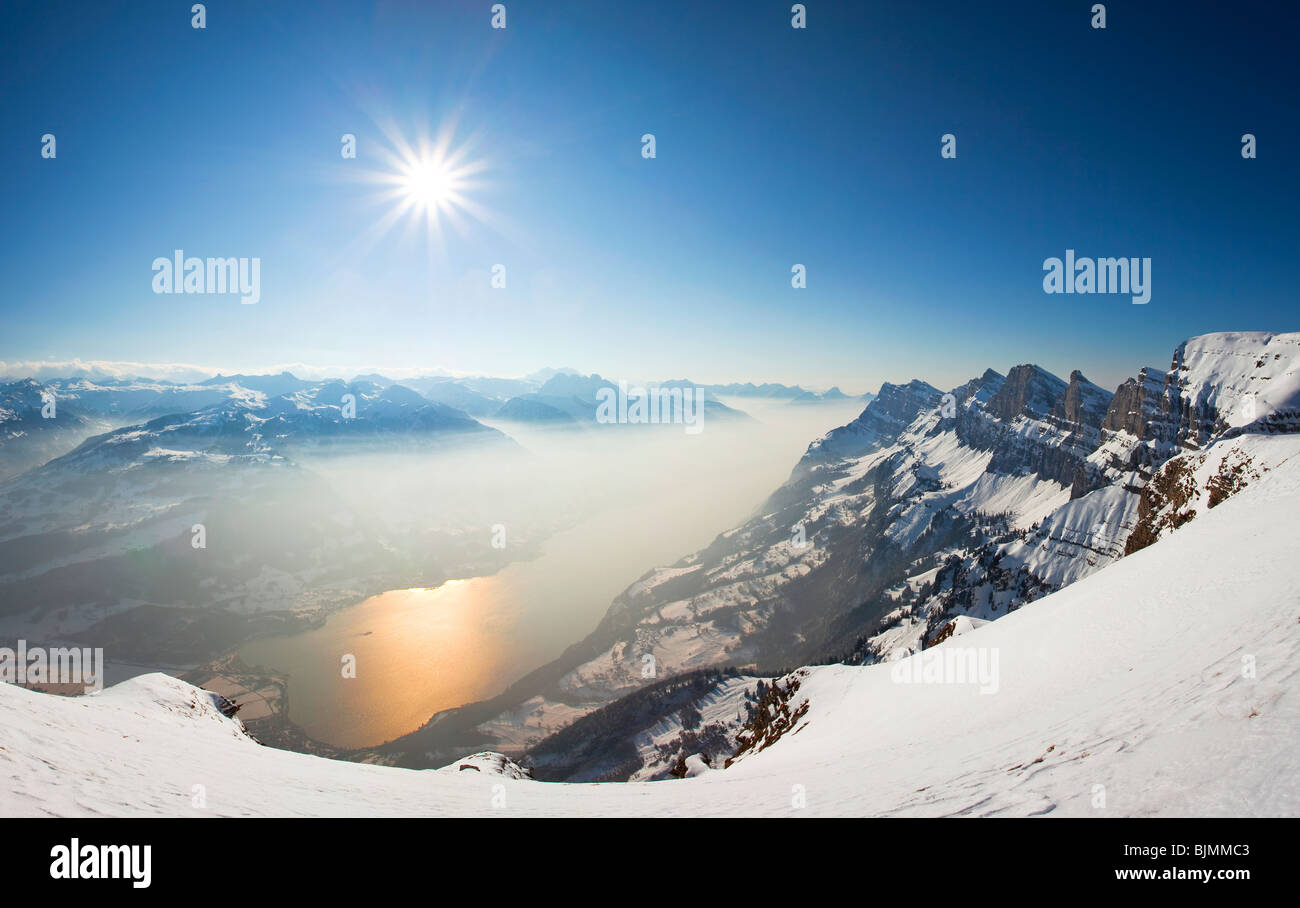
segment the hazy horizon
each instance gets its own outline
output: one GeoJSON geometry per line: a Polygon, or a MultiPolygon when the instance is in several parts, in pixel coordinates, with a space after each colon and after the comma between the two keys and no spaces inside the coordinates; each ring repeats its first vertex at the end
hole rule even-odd
{"type": "MultiPolygon", "coordinates": [[[[437,377],[452,380],[482,378],[533,380],[541,373],[562,372],[584,375],[597,374],[607,380],[649,383],[684,379],[700,385],[779,384],[820,392],[835,387],[853,398],[876,393],[882,383],[904,384],[916,378],[942,389],[954,388],[992,368],[1004,375],[1013,365],[1035,364],[1065,380],[1076,369],[1102,388],[1113,390],[1146,366],[1167,369],[1174,349],[1172,345],[1160,355],[1135,362],[1127,372],[1101,373],[1081,361],[1062,367],[1029,356],[1005,363],[990,362],[968,374],[957,373],[951,367],[935,371],[939,378],[919,370],[863,381],[811,383],[768,374],[718,375],[701,370],[684,374],[654,373],[631,376],[616,369],[606,370],[543,363],[528,369],[511,373],[494,373],[482,370],[451,371],[436,365],[422,366],[364,363],[348,366],[326,365],[298,362],[213,366],[185,363],[60,360],[0,361],[0,380],[83,378],[91,380],[135,379],[174,382],[180,384],[200,382],[216,377],[277,375],[286,372],[301,380],[316,381],[335,379],[350,381],[358,376],[378,375],[397,384],[419,378],[437,377]]],[[[1225,331],[1247,331],[1225,327],[1225,331]]],[[[1269,333],[1283,333],[1269,328],[1269,333]]]]}

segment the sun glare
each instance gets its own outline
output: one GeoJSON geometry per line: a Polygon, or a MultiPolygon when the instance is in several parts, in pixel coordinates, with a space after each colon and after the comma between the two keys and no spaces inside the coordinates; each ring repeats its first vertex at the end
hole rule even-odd
{"type": "Polygon", "coordinates": [[[393,128],[383,130],[392,147],[377,152],[384,169],[365,171],[360,178],[381,187],[376,199],[388,206],[387,210],[368,232],[367,243],[377,242],[400,222],[426,235],[431,255],[443,245],[444,224],[449,224],[462,235],[470,220],[486,223],[492,219],[488,211],[471,197],[484,185],[481,176],[488,167],[483,159],[469,157],[473,143],[454,144],[454,123],[449,123],[434,139],[420,138],[410,142],[393,128]]]}
{"type": "Polygon", "coordinates": [[[456,187],[455,177],[443,162],[430,159],[423,159],[415,162],[406,169],[403,175],[403,183],[408,199],[415,204],[428,208],[439,209],[452,201],[456,187]]]}

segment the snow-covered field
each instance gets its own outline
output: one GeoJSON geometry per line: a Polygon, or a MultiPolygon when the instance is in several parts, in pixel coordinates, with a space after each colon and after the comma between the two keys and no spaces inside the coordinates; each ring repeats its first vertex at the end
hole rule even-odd
{"type": "Polygon", "coordinates": [[[675,781],[600,785],[541,783],[499,775],[491,758],[424,772],[338,762],[259,746],[216,709],[208,694],[165,675],[144,675],[92,697],[67,699],[0,685],[0,815],[335,815],[611,815],[952,815],[1211,816],[1298,815],[1300,809],[1300,576],[1294,564],[1300,517],[1300,463],[1289,457],[1238,493],[1156,543],[997,621],[973,627],[912,659],[965,650],[997,663],[996,692],[982,693],[978,683],[901,683],[907,663],[808,668],[790,705],[809,704],[792,732],[730,767],[675,781]]]}

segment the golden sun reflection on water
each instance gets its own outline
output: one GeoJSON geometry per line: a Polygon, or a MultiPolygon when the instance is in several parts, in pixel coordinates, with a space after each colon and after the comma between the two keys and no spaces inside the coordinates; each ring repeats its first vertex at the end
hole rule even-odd
{"type": "Polygon", "coordinates": [[[415,588],[385,592],[331,615],[323,627],[292,636],[257,639],[241,648],[241,656],[247,664],[271,667],[290,676],[290,718],[311,737],[344,747],[374,746],[419,727],[438,711],[490,696],[514,679],[496,608],[500,583],[493,577],[449,581],[436,588],[415,588]],[[355,656],[356,678],[343,678],[343,655],[355,656]]]}
{"type": "MultiPolygon", "coordinates": [[[[449,581],[437,587],[391,590],[334,613],[321,628],[294,635],[262,638],[240,647],[243,662],[288,675],[289,718],[314,739],[343,747],[369,747],[413,732],[438,712],[496,696],[527,673],[556,658],[595,629],[617,596],[654,565],[668,565],[712,542],[717,533],[741,523],[787,475],[810,439],[848,420],[862,408],[851,399],[833,407],[806,409],[779,400],[762,409],[748,400],[745,407],[758,421],[737,435],[709,431],[696,436],[635,437],[635,449],[602,447],[593,452],[561,446],[551,454],[561,459],[553,466],[581,476],[583,494],[601,501],[603,506],[575,525],[546,538],[537,557],[513,562],[491,576],[449,581]],[[356,656],[356,679],[342,678],[342,656],[356,656]]],[[[543,451],[544,434],[531,439],[543,451]]]]}

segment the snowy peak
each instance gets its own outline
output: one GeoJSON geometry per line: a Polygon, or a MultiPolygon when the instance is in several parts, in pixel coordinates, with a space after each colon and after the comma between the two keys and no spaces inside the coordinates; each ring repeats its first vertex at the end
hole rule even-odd
{"type": "Polygon", "coordinates": [[[980,377],[973,379],[952,392],[959,406],[966,406],[976,404],[987,406],[988,401],[995,395],[1005,382],[1005,376],[990,368],[986,370],[980,377]]]}
{"type": "Polygon", "coordinates": [[[251,375],[237,374],[229,376],[217,375],[200,384],[207,386],[236,385],[271,396],[278,396],[295,392],[312,386],[312,382],[298,378],[287,370],[276,375],[251,375]]]}
{"type": "Polygon", "coordinates": [[[386,387],[376,396],[376,401],[399,407],[419,407],[428,405],[428,401],[416,392],[399,384],[393,384],[386,387]]]}
{"type": "Polygon", "coordinates": [[[989,401],[987,408],[990,413],[999,419],[1010,421],[1023,415],[1032,418],[1040,418],[1050,413],[1058,402],[1064,398],[1068,384],[1058,377],[1036,365],[1026,364],[1013,367],[997,392],[989,401]]]}
{"type": "Polygon", "coordinates": [[[585,400],[589,399],[594,400],[598,389],[612,384],[595,372],[588,376],[579,374],[562,373],[554,375],[544,383],[537,393],[544,396],[556,396],[561,397],[574,396],[585,400]]]}
{"type": "Polygon", "coordinates": [[[828,433],[809,447],[804,461],[814,462],[825,459],[858,456],[885,444],[892,443],[921,412],[939,407],[943,393],[924,381],[914,380],[904,385],[884,383],[875,397],[855,420],[828,433]]]}
{"type": "Polygon", "coordinates": [[[20,425],[25,429],[62,428],[71,423],[84,422],[75,404],[70,406],[57,389],[30,378],[0,384],[0,438],[7,434],[20,425]],[[47,401],[47,395],[55,404],[56,418],[45,419],[41,412],[47,401]]]}
{"type": "Polygon", "coordinates": [[[44,386],[33,378],[26,378],[0,385],[0,418],[17,417],[34,410],[40,411],[41,397],[44,386]]]}
{"type": "Polygon", "coordinates": [[[1210,334],[1189,339],[1176,348],[1169,371],[1148,367],[1119,387],[1103,422],[1103,444],[1091,459],[1109,470],[1152,469],[1183,451],[1204,449],[1219,439],[1243,433],[1272,433],[1300,431],[1300,333],[1280,334],[1248,332],[1210,334]]]}
{"type": "Polygon", "coordinates": [[[90,434],[108,428],[101,420],[86,417],[78,401],[69,399],[52,386],[29,378],[0,384],[0,481],[46,462],[72,447],[90,434]]]}
{"type": "Polygon", "coordinates": [[[984,407],[986,411],[998,419],[1009,422],[1021,417],[1029,419],[1046,419],[1061,428],[1084,427],[1099,429],[1106,417],[1112,398],[1111,393],[1091,382],[1077,369],[1072,371],[1068,382],[1036,365],[1026,364],[1012,367],[1005,379],[989,369],[977,383],[980,388],[997,385],[984,407]]]}
{"type": "Polygon", "coordinates": [[[1300,332],[1282,334],[1246,332],[1208,334],[1188,339],[1175,350],[1169,376],[1168,395],[1179,403],[1190,424],[1185,427],[1185,439],[1201,446],[1212,435],[1229,428],[1243,428],[1258,423],[1261,428],[1300,423],[1300,332]]]}
{"type": "Polygon", "coordinates": [[[1060,422],[1083,425],[1099,429],[1107,416],[1113,395],[1089,381],[1077,370],[1073,370],[1062,398],[1053,405],[1051,415],[1060,422]]]}

